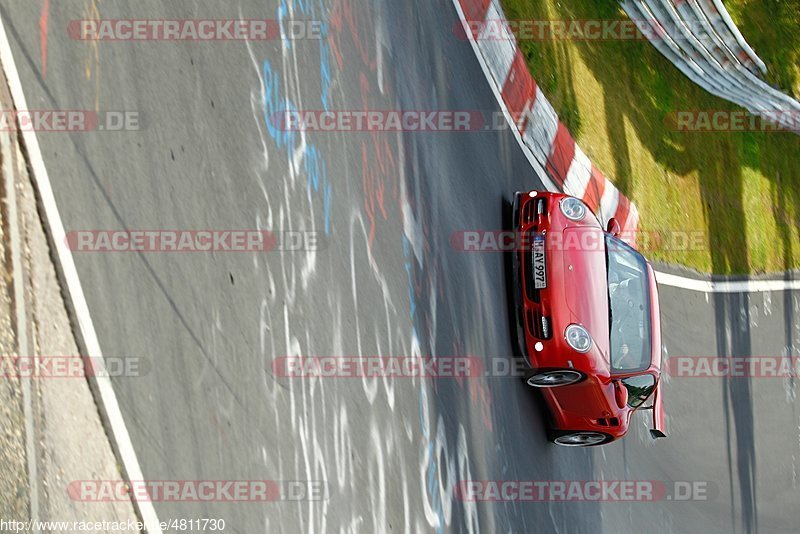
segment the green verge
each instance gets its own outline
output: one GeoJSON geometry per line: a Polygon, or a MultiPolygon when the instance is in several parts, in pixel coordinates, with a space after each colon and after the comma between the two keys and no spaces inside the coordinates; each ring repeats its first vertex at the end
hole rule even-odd
{"type": "MultiPolygon", "coordinates": [[[[646,254],[653,260],[681,264],[707,273],[726,274],[777,272],[800,267],[800,136],[785,132],[678,132],[668,122],[677,110],[739,111],[740,107],[713,96],[690,81],[644,40],[581,41],[562,40],[524,40],[519,43],[533,76],[585,152],[639,208],[644,235],[662,235],[661,246],[644,246],[646,254]],[[696,238],[694,246],[685,246],[686,235],[696,238]]],[[[728,0],[726,5],[745,37],[768,66],[767,81],[798,98],[800,93],[800,4],[774,0],[728,0]]],[[[616,3],[591,0],[501,0],[508,20],[607,20],[628,18],[616,3]]]]}

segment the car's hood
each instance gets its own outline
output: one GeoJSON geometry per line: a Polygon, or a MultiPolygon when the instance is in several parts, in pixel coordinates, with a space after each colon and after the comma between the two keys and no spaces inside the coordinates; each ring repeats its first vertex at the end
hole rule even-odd
{"type": "Polygon", "coordinates": [[[607,360],[609,352],[609,313],[607,271],[605,253],[605,235],[600,229],[588,227],[574,227],[563,230],[563,249],[561,255],[564,277],[565,289],[564,293],[566,306],[570,310],[572,322],[583,325],[590,333],[597,347],[607,360]]]}
{"type": "Polygon", "coordinates": [[[614,430],[623,432],[627,423],[623,416],[623,411],[617,406],[610,371],[609,354],[610,336],[605,234],[602,229],[593,225],[565,225],[558,229],[552,229],[547,241],[549,260],[554,334],[566,353],[572,351],[563,339],[563,331],[571,323],[579,324],[588,330],[593,339],[593,346],[587,354],[572,353],[569,358],[570,366],[580,370],[588,375],[587,381],[561,388],[554,388],[547,392],[563,411],[594,419],[616,417],[620,418],[620,425],[614,430]]]}

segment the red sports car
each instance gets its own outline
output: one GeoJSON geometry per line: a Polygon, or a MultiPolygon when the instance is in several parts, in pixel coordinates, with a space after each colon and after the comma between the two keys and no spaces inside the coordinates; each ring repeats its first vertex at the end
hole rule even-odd
{"type": "Polygon", "coordinates": [[[525,381],[542,392],[552,417],[551,439],[558,444],[568,446],[592,446],[607,443],[626,435],[634,410],[647,409],[652,411],[652,438],[665,437],[663,400],[660,389],[661,348],[660,315],[656,281],[653,269],[640,253],[619,239],[620,225],[612,218],[605,229],[589,208],[579,199],[563,194],[532,191],[514,194],[513,224],[520,243],[513,252],[518,337],[522,354],[531,368],[525,381]],[[651,406],[642,406],[652,397],[651,406]]]}

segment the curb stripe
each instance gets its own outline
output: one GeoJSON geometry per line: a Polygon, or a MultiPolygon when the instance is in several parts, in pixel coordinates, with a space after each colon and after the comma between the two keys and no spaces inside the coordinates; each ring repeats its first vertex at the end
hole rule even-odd
{"type": "Polygon", "coordinates": [[[605,188],[605,191],[601,200],[600,213],[601,223],[606,224],[608,220],[616,215],[620,195],[618,189],[611,187],[605,188]]]}
{"type": "Polygon", "coordinates": [[[576,145],[574,140],[564,124],[559,122],[557,132],[546,167],[547,170],[553,180],[562,188],[570,166],[575,155],[575,149],[576,145]]]}
{"type": "Polygon", "coordinates": [[[524,58],[520,50],[517,49],[511,68],[506,79],[501,93],[504,101],[512,116],[516,124],[520,125],[520,130],[525,132],[525,126],[528,122],[525,113],[532,105],[536,94],[536,86],[535,82],[527,69],[524,58]]]}
{"type": "Polygon", "coordinates": [[[591,179],[592,169],[592,163],[582,150],[576,144],[574,157],[569,169],[564,185],[564,191],[569,194],[578,198],[583,198],[587,191],[591,179]]]}
{"type": "Polygon", "coordinates": [[[573,137],[562,123],[529,72],[523,55],[514,36],[502,22],[506,20],[498,0],[453,0],[459,16],[461,28],[453,32],[469,41],[480,61],[481,66],[506,113],[522,144],[545,170],[549,178],[555,182],[556,189],[584,199],[592,210],[606,218],[613,215],[623,223],[629,221],[638,222],[638,217],[630,219],[629,212],[636,209],[623,195],[608,192],[614,187],[602,173],[589,164],[579,167],[574,166],[587,160],[576,145],[573,137]],[[603,206],[603,198],[613,202],[612,206],[603,206]]]}
{"type": "Polygon", "coordinates": [[[604,193],[606,179],[596,166],[592,165],[591,171],[590,180],[582,200],[596,213],[598,212],[601,199],[604,193]]]}
{"type": "MultiPolygon", "coordinates": [[[[534,81],[533,107],[527,113],[528,117],[527,128],[522,131],[511,129],[526,157],[546,188],[552,192],[558,189],[544,171],[544,167],[550,154],[559,126],[559,121],[553,109],[541,91],[537,89],[534,81]]],[[[800,280],[724,281],[707,281],[692,279],[656,271],[659,284],[696,291],[711,292],[740,292],[800,290],[800,280]]],[[[600,213],[599,205],[603,199],[614,201],[613,212],[617,211],[619,199],[624,198],[599,170],[596,166],[592,165],[589,182],[583,197],[588,206],[596,213],[600,213]]],[[[486,55],[482,53],[480,43],[475,40],[471,33],[467,32],[469,41],[491,90],[504,113],[507,122],[514,127],[512,116],[501,95],[500,84],[493,80],[486,55]]],[[[488,8],[489,0],[452,0],[460,21],[471,20],[483,20],[488,8]],[[464,16],[468,12],[472,16],[464,16]]],[[[634,238],[638,227],[639,215],[636,205],[628,200],[628,211],[623,231],[634,238]]]]}

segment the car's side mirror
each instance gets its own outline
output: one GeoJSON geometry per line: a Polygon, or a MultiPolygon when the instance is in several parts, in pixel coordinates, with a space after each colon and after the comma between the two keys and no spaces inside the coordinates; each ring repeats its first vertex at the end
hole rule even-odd
{"type": "Polygon", "coordinates": [[[621,232],[621,228],[619,223],[614,217],[608,220],[606,232],[617,238],[621,232]]]}
{"type": "Polygon", "coordinates": [[[615,396],[617,404],[619,408],[623,408],[627,405],[629,397],[627,387],[626,389],[618,379],[614,381],[615,392],[615,396]]]}

